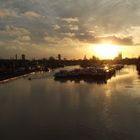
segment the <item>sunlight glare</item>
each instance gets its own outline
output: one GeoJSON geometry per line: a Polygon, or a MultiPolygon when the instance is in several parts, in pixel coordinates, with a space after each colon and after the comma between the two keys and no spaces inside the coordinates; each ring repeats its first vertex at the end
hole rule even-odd
{"type": "Polygon", "coordinates": [[[119,46],[112,44],[99,44],[95,46],[94,45],[93,50],[96,56],[102,59],[114,59],[117,55],[118,57],[118,55],[120,52],[119,46]]]}

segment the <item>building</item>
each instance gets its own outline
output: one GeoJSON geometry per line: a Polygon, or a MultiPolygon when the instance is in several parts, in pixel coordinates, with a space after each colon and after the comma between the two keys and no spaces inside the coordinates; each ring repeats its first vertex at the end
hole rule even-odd
{"type": "Polygon", "coordinates": [[[15,60],[19,59],[17,57],[17,53],[15,56],[15,60]]]}
{"type": "Polygon", "coordinates": [[[119,53],[118,58],[120,60],[122,60],[122,53],[119,53]]]}
{"type": "Polygon", "coordinates": [[[61,60],[61,54],[58,54],[58,60],[61,60]]]}
{"type": "Polygon", "coordinates": [[[122,53],[119,53],[117,57],[116,56],[115,60],[122,60],[123,58],[122,57],[122,53]]]}
{"type": "Polygon", "coordinates": [[[25,54],[22,54],[21,57],[22,60],[25,60],[25,54]]]}

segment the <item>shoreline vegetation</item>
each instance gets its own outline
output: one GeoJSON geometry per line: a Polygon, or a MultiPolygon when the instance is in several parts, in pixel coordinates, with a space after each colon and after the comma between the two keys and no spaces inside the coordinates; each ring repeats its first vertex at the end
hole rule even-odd
{"type": "Polygon", "coordinates": [[[136,65],[138,70],[139,68],[140,70],[140,58],[133,58],[131,59],[127,58],[123,59],[105,60],[100,60],[95,57],[88,59],[84,58],[82,61],[82,59],[76,60],[70,60],[54,59],[52,56],[50,59],[32,60],[12,60],[0,59],[0,83],[3,81],[11,79],[20,77],[21,76],[27,75],[33,72],[41,71],[45,71],[46,72],[50,70],[48,69],[52,69],[61,68],[66,66],[70,66],[79,65],[82,67],[80,68],[85,68],[92,67],[96,66],[100,68],[101,67],[104,65],[108,65],[108,66],[120,64],[125,65],[136,65]]]}

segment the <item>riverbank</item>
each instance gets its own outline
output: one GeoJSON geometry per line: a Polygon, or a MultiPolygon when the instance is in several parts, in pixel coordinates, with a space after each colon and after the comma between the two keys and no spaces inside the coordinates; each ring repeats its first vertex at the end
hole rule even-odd
{"type": "Polygon", "coordinates": [[[37,72],[34,70],[28,70],[30,71],[26,71],[14,72],[9,72],[0,74],[0,82],[2,82],[12,79],[20,77],[25,76],[33,72],[37,72]]]}

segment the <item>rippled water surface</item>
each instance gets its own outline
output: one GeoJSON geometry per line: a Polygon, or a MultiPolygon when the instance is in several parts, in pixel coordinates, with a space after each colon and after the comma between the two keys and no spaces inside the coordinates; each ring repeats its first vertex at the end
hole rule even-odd
{"type": "Polygon", "coordinates": [[[27,77],[21,78],[16,80],[10,81],[7,83],[0,84],[0,140],[140,140],[140,79],[137,71],[135,66],[125,66],[125,68],[117,72],[116,76],[111,78],[105,83],[98,83],[90,81],[55,81],[53,77],[54,71],[47,73],[38,73],[32,76],[33,80],[29,81],[27,77]]]}

